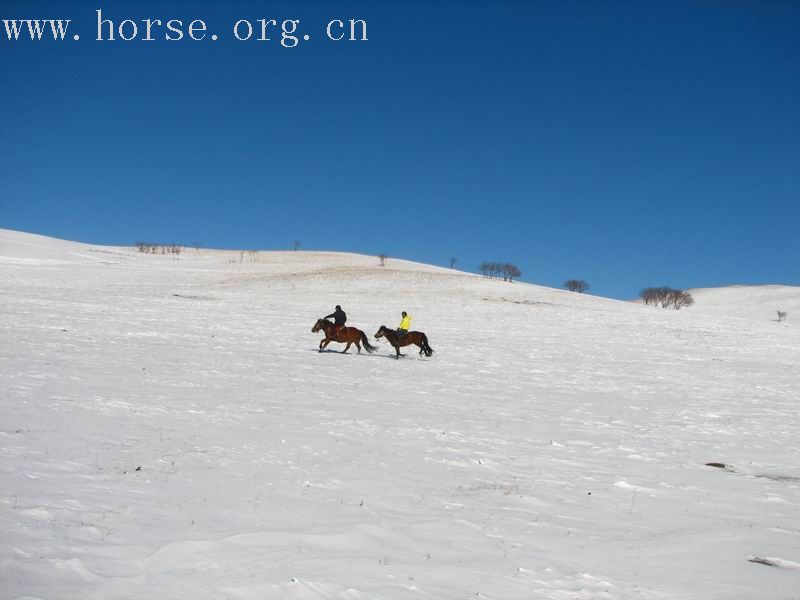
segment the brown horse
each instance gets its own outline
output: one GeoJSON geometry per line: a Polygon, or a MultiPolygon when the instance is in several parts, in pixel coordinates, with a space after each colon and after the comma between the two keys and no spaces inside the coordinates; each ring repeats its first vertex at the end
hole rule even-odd
{"type": "Polygon", "coordinates": [[[376,339],[383,337],[396,349],[396,358],[400,358],[400,347],[414,344],[420,348],[419,354],[429,357],[433,354],[433,350],[428,343],[427,337],[424,333],[416,331],[410,331],[401,336],[395,330],[382,325],[375,335],[376,339]]]}
{"type": "Polygon", "coordinates": [[[370,344],[366,335],[364,332],[354,327],[344,327],[336,332],[334,323],[326,319],[319,319],[311,329],[312,333],[323,331],[325,335],[324,339],[319,343],[319,352],[323,351],[331,341],[348,344],[341,353],[346,353],[352,344],[356,345],[360,354],[362,343],[369,354],[378,349],[370,344]]]}

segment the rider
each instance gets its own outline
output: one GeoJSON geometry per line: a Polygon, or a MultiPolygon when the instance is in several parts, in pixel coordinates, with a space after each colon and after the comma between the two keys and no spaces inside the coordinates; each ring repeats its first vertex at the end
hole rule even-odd
{"type": "Polygon", "coordinates": [[[411,316],[406,313],[408,312],[402,311],[401,315],[402,319],[400,325],[396,331],[397,335],[402,337],[403,335],[407,334],[410,328],[411,316]]]}
{"type": "Polygon", "coordinates": [[[334,318],[334,327],[333,332],[334,336],[338,336],[339,332],[344,328],[347,318],[346,313],[342,310],[340,305],[336,305],[335,310],[332,314],[326,316],[325,319],[334,318]]]}

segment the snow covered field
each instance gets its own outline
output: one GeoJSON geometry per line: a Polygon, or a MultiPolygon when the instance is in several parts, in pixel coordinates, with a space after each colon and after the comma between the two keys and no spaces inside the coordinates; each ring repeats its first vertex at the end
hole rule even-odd
{"type": "Polygon", "coordinates": [[[94,247],[0,229],[0,597],[14,599],[456,599],[800,599],[800,329],[790,306],[788,322],[778,323],[771,309],[765,314],[664,310],[517,283],[508,284],[454,271],[391,259],[383,269],[374,256],[312,252],[261,252],[256,262],[244,253],[187,249],[180,257],[141,254],[131,248],[94,247]],[[375,355],[320,353],[311,326],[338,303],[381,350],[375,355]],[[381,324],[396,326],[402,309],[414,316],[413,328],[427,332],[434,357],[393,359],[388,344],[371,338],[381,324]]]}
{"type": "Polygon", "coordinates": [[[761,320],[777,320],[777,311],[788,313],[787,319],[800,319],[800,288],[792,286],[773,285],[753,286],[742,285],[717,288],[706,288],[689,290],[696,303],[689,309],[693,312],[702,312],[725,316],[735,316],[745,318],[761,320]]]}

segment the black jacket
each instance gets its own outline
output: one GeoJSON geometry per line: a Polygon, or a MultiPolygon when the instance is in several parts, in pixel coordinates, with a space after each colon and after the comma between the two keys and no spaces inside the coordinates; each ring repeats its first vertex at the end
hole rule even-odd
{"type": "Polygon", "coordinates": [[[333,318],[335,326],[343,326],[347,319],[346,313],[340,309],[333,313],[324,317],[326,319],[333,318]]]}

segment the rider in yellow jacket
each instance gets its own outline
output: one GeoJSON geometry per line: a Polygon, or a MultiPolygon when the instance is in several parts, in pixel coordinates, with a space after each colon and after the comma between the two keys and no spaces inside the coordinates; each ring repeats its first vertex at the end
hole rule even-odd
{"type": "Polygon", "coordinates": [[[400,324],[397,330],[397,334],[401,336],[406,334],[410,328],[411,316],[404,311],[401,313],[402,319],[400,324]]]}

